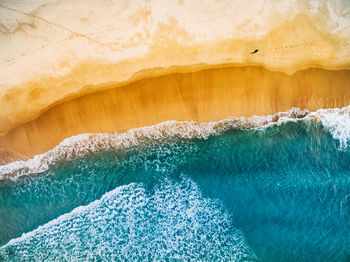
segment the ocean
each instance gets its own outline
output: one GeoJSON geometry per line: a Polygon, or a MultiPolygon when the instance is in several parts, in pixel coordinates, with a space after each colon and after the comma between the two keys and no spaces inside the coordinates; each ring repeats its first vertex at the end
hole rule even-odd
{"type": "Polygon", "coordinates": [[[350,146],[350,107],[339,109],[331,109],[308,112],[295,109],[269,117],[233,118],[210,123],[178,122],[172,121],[119,134],[87,134],[68,139],[51,151],[28,161],[20,161],[0,167],[0,261],[252,261],[350,261],[350,146]]]}

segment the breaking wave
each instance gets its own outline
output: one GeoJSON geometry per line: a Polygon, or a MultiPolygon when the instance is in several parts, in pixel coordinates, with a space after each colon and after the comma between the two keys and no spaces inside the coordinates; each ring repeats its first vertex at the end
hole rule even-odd
{"type": "Polygon", "coordinates": [[[42,154],[36,156],[32,159],[24,161],[16,161],[9,164],[0,166],[0,179],[8,178],[15,179],[23,175],[42,172],[49,169],[52,164],[62,159],[70,159],[78,156],[82,156],[89,152],[94,152],[102,149],[119,148],[127,148],[138,145],[142,140],[147,139],[160,140],[175,137],[179,137],[188,139],[197,138],[205,139],[212,135],[219,134],[227,130],[244,129],[259,128],[283,121],[306,117],[310,113],[306,110],[301,110],[294,108],[286,112],[281,112],[274,115],[264,116],[256,116],[249,118],[229,118],[213,122],[177,121],[168,121],[155,125],[132,129],[124,133],[104,133],[92,134],[90,133],[73,136],[64,140],[57,146],[51,150],[42,154]]]}
{"type": "Polygon", "coordinates": [[[148,260],[157,261],[167,259],[185,260],[202,259],[212,261],[222,260],[231,261],[251,261],[255,255],[248,249],[241,232],[233,227],[229,214],[224,210],[219,201],[204,198],[196,184],[183,175],[179,182],[174,182],[167,179],[155,188],[152,192],[148,192],[145,186],[140,183],[132,183],[128,185],[119,187],[107,193],[99,200],[93,202],[86,206],[77,207],[71,212],[57,218],[29,233],[24,234],[19,238],[11,240],[8,244],[0,248],[0,254],[4,259],[19,260],[26,258],[26,260],[45,261],[69,260],[73,257],[78,261],[96,260],[131,261],[148,260]]]}
{"type": "Polygon", "coordinates": [[[9,179],[14,180],[23,175],[43,172],[49,169],[51,165],[62,159],[70,159],[84,155],[89,152],[95,152],[99,150],[126,148],[136,146],[141,142],[145,140],[161,140],[176,137],[188,139],[198,138],[205,139],[212,135],[216,135],[229,130],[258,129],[280,124],[287,121],[320,121],[323,125],[340,144],[338,149],[342,150],[346,149],[350,140],[350,106],[341,108],[325,109],[321,109],[314,112],[293,108],[288,111],[266,116],[255,116],[248,118],[241,117],[237,118],[232,117],[213,122],[177,121],[167,121],[156,125],[132,129],[124,133],[103,133],[93,134],[89,133],[75,136],[63,140],[58,146],[47,152],[36,156],[32,159],[24,161],[16,161],[9,164],[0,166],[0,179],[9,179]]]}

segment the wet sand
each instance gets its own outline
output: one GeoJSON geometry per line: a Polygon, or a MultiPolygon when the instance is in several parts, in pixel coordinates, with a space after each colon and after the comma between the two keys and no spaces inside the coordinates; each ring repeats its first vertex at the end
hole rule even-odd
{"type": "Polygon", "coordinates": [[[247,117],[254,115],[267,115],[297,107],[301,109],[315,110],[321,108],[342,107],[350,104],[350,70],[340,70],[310,69],[299,71],[291,75],[280,72],[273,72],[263,68],[250,66],[244,67],[234,67],[215,68],[186,73],[172,73],[154,77],[150,77],[124,84],[116,83],[110,83],[102,87],[103,91],[95,92],[62,101],[41,114],[38,118],[14,128],[0,138],[1,158],[1,163],[7,163],[17,159],[26,159],[47,151],[55,146],[64,139],[71,136],[84,133],[111,132],[127,130],[133,128],[151,125],[169,120],[208,121],[213,121],[232,116],[238,117],[242,116],[247,117]]]}

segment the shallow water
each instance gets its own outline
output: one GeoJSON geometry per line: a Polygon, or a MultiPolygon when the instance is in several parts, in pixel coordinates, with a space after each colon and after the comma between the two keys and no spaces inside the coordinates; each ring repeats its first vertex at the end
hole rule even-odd
{"type": "Polygon", "coordinates": [[[44,173],[20,177],[17,181],[2,179],[0,186],[0,260],[82,260],[173,260],[280,261],[350,261],[350,151],[320,122],[305,119],[297,121],[289,121],[261,129],[230,130],[205,139],[173,137],[159,140],[145,139],[136,146],[92,152],[70,160],[61,160],[44,173]]]}

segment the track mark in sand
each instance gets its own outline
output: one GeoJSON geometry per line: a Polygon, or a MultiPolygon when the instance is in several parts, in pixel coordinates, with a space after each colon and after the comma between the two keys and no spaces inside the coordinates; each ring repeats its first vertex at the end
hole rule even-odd
{"type": "Polygon", "coordinates": [[[66,27],[59,24],[57,24],[46,19],[32,14],[28,13],[12,8],[0,4],[0,7],[7,9],[11,11],[19,13],[24,15],[29,16],[59,28],[69,32],[76,36],[81,37],[96,43],[102,46],[111,48],[115,49],[116,47],[117,46],[107,44],[99,41],[88,36],[88,35],[77,32],[74,31],[66,27]]]}

